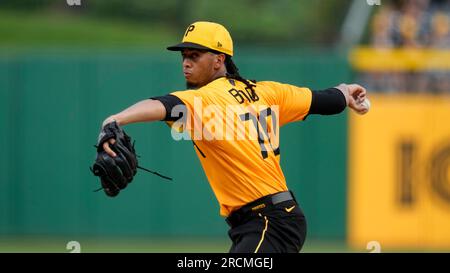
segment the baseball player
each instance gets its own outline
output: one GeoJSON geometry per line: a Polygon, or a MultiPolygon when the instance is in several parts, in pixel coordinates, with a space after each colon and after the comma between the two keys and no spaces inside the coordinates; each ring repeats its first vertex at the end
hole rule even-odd
{"type": "MultiPolygon", "coordinates": [[[[186,132],[194,144],[197,155],[220,206],[220,214],[225,217],[230,227],[229,236],[232,242],[230,253],[300,252],[306,237],[306,219],[294,195],[288,188],[280,165],[279,128],[288,123],[305,120],[311,114],[331,115],[340,113],[348,106],[361,115],[368,111],[368,107],[362,103],[366,96],[366,90],[358,84],[344,84],[324,90],[314,91],[309,89],[271,81],[251,81],[241,77],[232,59],[233,53],[233,44],[231,36],[224,26],[211,22],[195,22],[187,27],[181,42],[166,49],[181,52],[183,71],[188,90],[172,92],[166,95],[143,100],[118,113],[107,118],[102,126],[112,128],[138,122],[164,121],[180,132],[186,132]],[[211,120],[215,121],[211,127],[211,120]]],[[[99,146],[111,157],[117,157],[117,149],[112,149],[116,139],[103,136],[99,146]]]]}

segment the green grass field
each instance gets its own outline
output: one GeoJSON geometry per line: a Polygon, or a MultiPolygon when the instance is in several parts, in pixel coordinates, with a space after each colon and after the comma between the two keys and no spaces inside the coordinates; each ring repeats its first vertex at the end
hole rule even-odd
{"type": "MultiPolygon", "coordinates": [[[[49,238],[41,237],[4,237],[0,239],[0,252],[5,253],[67,253],[72,251],[66,248],[68,242],[73,241],[79,242],[81,247],[81,252],[88,253],[227,253],[231,242],[227,239],[197,238],[134,238],[129,239],[121,238],[93,238],[47,237],[49,238]]],[[[348,249],[344,242],[314,241],[306,243],[302,252],[367,252],[364,250],[358,251],[348,249]]]]}
{"type": "MultiPolygon", "coordinates": [[[[92,238],[94,237],[77,238],[68,236],[60,237],[33,237],[29,236],[15,237],[6,237],[0,237],[0,253],[70,253],[72,249],[67,249],[67,244],[71,241],[76,241],[80,244],[82,253],[227,253],[231,243],[227,238],[222,239],[214,238],[180,238],[176,237],[166,238],[147,238],[141,237],[123,238],[92,238]]],[[[306,242],[301,252],[304,253],[369,253],[370,251],[363,248],[359,249],[355,249],[348,247],[344,241],[315,240],[311,239],[306,242]]],[[[449,253],[449,249],[385,249],[381,246],[381,252],[405,252],[409,253],[426,252],[432,253],[437,252],[449,253]]]]}

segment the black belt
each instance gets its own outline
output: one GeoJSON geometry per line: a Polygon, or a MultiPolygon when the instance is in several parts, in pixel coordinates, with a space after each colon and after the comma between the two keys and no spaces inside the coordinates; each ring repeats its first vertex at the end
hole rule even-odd
{"type": "Polygon", "coordinates": [[[283,202],[293,200],[295,201],[295,197],[291,191],[284,191],[286,192],[281,192],[274,194],[265,196],[249,203],[245,205],[237,210],[233,212],[226,218],[226,222],[232,227],[236,226],[253,213],[258,212],[264,209],[283,202]]]}

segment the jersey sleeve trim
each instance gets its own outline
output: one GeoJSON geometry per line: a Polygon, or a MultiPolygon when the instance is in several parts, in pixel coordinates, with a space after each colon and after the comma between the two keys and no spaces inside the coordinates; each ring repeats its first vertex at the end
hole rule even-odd
{"type": "Polygon", "coordinates": [[[176,121],[182,117],[183,116],[183,112],[179,112],[179,116],[172,116],[172,110],[175,106],[180,105],[185,105],[183,101],[181,99],[174,95],[168,94],[168,95],[152,97],[149,99],[157,100],[161,102],[164,106],[166,110],[166,114],[163,120],[161,121],[176,121]]]}

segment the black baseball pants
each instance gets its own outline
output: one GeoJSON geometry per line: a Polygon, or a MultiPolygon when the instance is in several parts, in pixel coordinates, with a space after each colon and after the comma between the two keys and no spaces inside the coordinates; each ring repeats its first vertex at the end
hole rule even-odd
{"type": "Polygon", "coordinates": [[[304,243],[306,236],[306,219],[302,211],[291,192],[282,192],[283,196],[292,196],[292,198],[277,199],[277,194],[266,196],[244,206],[231,214],[226,220],[231,227],[228,233],[232,241],[232,245],[229,251],[231,253],[298,253],[301,249],[304,243]]]}

